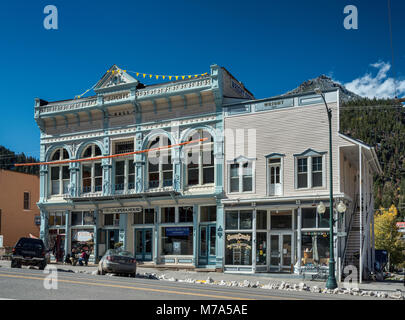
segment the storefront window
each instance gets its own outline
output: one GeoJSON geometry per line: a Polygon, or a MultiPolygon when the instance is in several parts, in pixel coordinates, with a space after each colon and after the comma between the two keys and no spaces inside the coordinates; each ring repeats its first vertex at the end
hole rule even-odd
{"type": "Polygon", "coordinates": [[[134,224],[143,224],[143,212],[137,212],[135,213],[134,214],[134,224]]]}
{"type": "Polygon", "coordinates": [[[325,232],[304,232],[302,235],[302,266],[308,267],[317,266],[328,266],[329,262],[329,244],[330,246],[329,237],[329,233],[325,232]]]}
{"type": "Polygon", "coordinates": [[[94,215],[92,211],[80,211],[78,212],[72,212],[71,216],[72,218],[72,226],[85,225],[94,225],[95,221],[94,220],[94,215]]]}
{"type": "Polygon", "coordinates": [[[326,209],[323,215],[321,215],[317,212],[317,208],[315,207],[313,208],[302,208],[302,228],[329,228],[329,207],[326,207],[326,209]]]}
{"type": "Polygon", "coordinates": [[[226,229],[230,230],[234,230],[238,229],[238,211],[227,211],[226,214],[226,229]]]}
{"type": "Polygon", "coordinates": [[[174,223],[175,221],[175,207],[167,207],[161,209],[161,223],[174,223]]]}
{"type": "Polygon", "coordinates": [[[163,227],[161,233],[162,244],[161,253],[163,255],[193,255],[193,227],[163,227]]]}
{"type": "Polygon", "coordinates": [[[207,222],[216,221],[216,206],[203,206],[199,209],[201,210],[200,217],[200,221],[203,222],[207,222]]]}
{"type": "Polygon", "coordinates": [[[154,224],[154,216],[155,210],[152,208],[147,208],[149,209],[145,209],[141,212],[138,212],[134,213],[134,224],[154,224]]]}
{"type": "Polygon", "coordinates": [[[321,228],[329,228],[329,220],[330,214],[329,207],[327,207],[325,211],[322,215],[318,213],[318,227],[321,228]]]}
{"type": "Polygon", "coordinates": [[[178,208],[179,212],[179,222],[193,222],[193,207],[191,206],[187,206],[189,207],[180,207],[178,208]]]}
{"type": "Polygon", "coordinates": [[[55,226],[65,226],[66,223],[65,214],[64,212],[52,212],[50,213],[49,214],[48,224],[50,227],[55,226]]]}
{"type": "Polygon", "coordinates": [[[145,224],[154,224],[154,222],[155,210],[152,208],[148,208],[150,209],[144,209],[144,218],[145,224]]]}
{"type": "Polygon", "coordinates": [[[73,226],[78,225],[83,225],[82,214],[82,212],[72,212],[72,224],[73,226]]]}
{"type": "Polygon", "coordinates": [[[302,228],[316,228],[316,209],[315,207],[313,208],[302,208],[302,228]]]}
{"type": "Polygon", "coordinates": [[[91,254],[95,253],[94,252],[94,229],[73,229],[71,232],[72,245],[72,249],[75,249],[77,253],[78,252],[87,251],[91,254]]]}
{"type": "Polygon", "coordinates": [[[259,265],[265,265],[267,256],[266,257],[267,243],[267,233],[265,232],[257,232],[256,235],[256,264],[259,265]]]}
{"type": "Polygon", "coordinates": [[[225,254],[225,264],[230,265],[252,265],[252,233],[226,233],[225,254]]]}
{"type": "Polygon", "coordinates": [[[250,210],[245,210],[241,211],[227,211],[226,214],[226,229],[229,230],[248,230],[252,229],[252,224],[253,212],[250,210]]]}
{"type": "Polygon", "coordinates": [[[120,216],[119,214],[104,214],[104,225],[107,226],[119,226],[119,222],[120,216]]]}
{"type": "Polygon", "coordinates": [[[263,210],[257,210],[256,213],[256,229],[267,229],[267,211],[263,210]]]}
{"type": "Polygon", "coordinates": [[[280,211],[276,212],[271,212],[271,229],[273,230],[277,230],[288,229],[288,230],[292,229],[292,215],[291,211],[280,211]]]}

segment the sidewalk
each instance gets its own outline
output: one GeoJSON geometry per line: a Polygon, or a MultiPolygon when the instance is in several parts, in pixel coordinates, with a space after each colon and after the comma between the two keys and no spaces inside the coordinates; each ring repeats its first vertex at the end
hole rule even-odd
{"type": "MultiPolygon", "coordinates": [[[[181,281],[206,283],[223,282],[236,282],[238,283],[246,281],[253,284],[260,285],[267,285],[270,283],[279,285],[284,282],[291,285],[304,283],[308,286],[316,286],[321,289],[325,289],[325,281],[312,281],[309,279],[303,279],[297,275],[269,273],[255,274],[238,274],[214,272],[205,272],[186,270],[172,270],[168,268],[160,268],[142,267],[138,266],[137,271],[137,276],[142,277],[156,279],[163,279],[171,281],[181,281]]],[[[358,286],[360,290],[394,292],[397,290],[405,291],[404,283],[386,282],[364,282],[358,286]]],[[[97,270],[97,265],[92,264],[88,266],[73,266],[66,264],[57,264],[51,263],[51,265],[56,266],[59,272],[70,272],[90,274],[95,274],[97,270]]],[[[6,261],[0,260],[0,267],[10,268],[10,261],[6,261]]],[[[339,288],[345,288],[345,283],[338,283],[339,288]]]]}

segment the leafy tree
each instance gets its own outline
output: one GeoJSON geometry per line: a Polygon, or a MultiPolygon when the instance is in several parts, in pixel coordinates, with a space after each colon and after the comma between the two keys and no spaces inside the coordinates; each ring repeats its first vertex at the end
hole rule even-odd
{"type": "Polygon", "coordinates": [[[398,212],[397,208],[393,205],[387,210],[381,207],[375,214],[375,222],[374,226],[375,238],[375,245],[376,249],[387,250],[390,268],[398,264],[403,263],[405,256],[404,258],[403,250],[405,250],[405,246],[403,241],[401,239],[401,234],[398,230],[396,225],[398,212]]]}

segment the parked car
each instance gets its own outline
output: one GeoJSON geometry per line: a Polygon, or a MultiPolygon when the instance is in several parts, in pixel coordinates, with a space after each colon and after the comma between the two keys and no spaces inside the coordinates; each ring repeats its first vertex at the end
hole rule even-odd
{"type": "Polygon", "coordinates": [[[134,256],[130,252],[118,249],[109,249],[104,255],[101,259],[98,265],[98,274],[103,275],[107,273],[126,274],[132,277],[136,277],[136,260],[134,256]]]}
{"type": "Polygon", "coordinates": [[[14,247],[12,251],[11,260],[11,268],[21,268],[22,265],[33,265],[39,267],[40,270],[42,270],[46,267],[48,260],[46,249],[44,244],[41,239],[27,238],[20,238],[16,245],[14,247]]]}

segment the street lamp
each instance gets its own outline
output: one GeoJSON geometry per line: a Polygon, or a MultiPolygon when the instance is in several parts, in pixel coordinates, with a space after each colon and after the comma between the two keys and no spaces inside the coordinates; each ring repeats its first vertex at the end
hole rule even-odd
{"type": "Polygon", "coordinates": [[[329,221],[330,227],[330,250],[329,269],[329,273],[328,278],[326,284],[326,289],[333,289],[337,288],[337,284],[335,274],[334,246],[333,239],[333,185],[332,162],[332,125],[331,127],[332,110],[328,106],[325,97],[320,88],[314,88],[315,93],[321,95],[325,105],[328,117],[329,129],[329,163],[330,171],[329,169],[330,191],[330,203],[329,207],[330,213],[329,221]]]}

